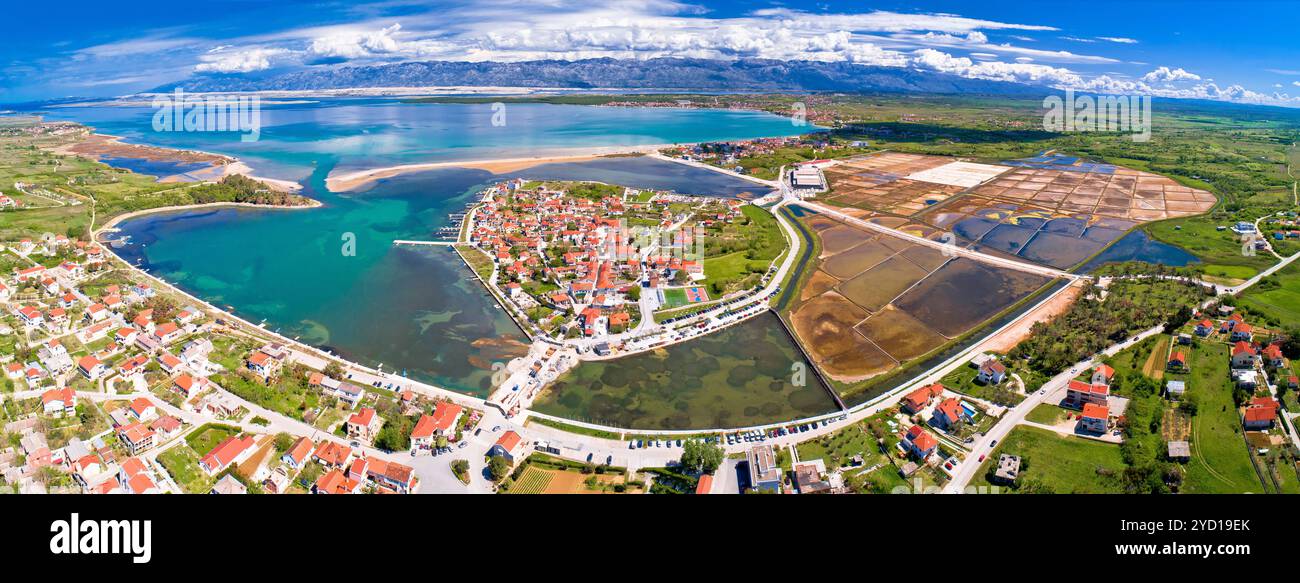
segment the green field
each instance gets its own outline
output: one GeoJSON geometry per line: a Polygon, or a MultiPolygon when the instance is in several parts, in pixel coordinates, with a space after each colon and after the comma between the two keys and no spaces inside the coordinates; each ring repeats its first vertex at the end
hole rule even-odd
{"type": "Polygon", "coordinates": [[[1293,264],[1262,280],[1242,294],[1241,303],[1248,308],[1260,312],[1272,323],[1293,326],[1300,324],[1300,264],[1293,264]]]}
{"type": "Polygon", "coordinates": [[[1121,473],[1125,466],[1118,446],[1075,437],[1066,437],[1040,428],[1020,426],[1015,428],[988,457],[981,468],[977,480],[984,480],[989,468],[996,463],[1001,453],[1030,458],[1030,468],[1021,473],[1021,480],[1036,480],[1056,493],[1113,493],[1122,491],[1118,481],[1102,473],[1121,473]]]}
{"type": "Polygon", "coordinates": [[[540,494],[544,492],[554,476],[551,472],[529,465],[524,471],[518,480],[515,481],[508,491],[509,494],[540,494]]]}
{"type": "Polygon", "coordinates": [[[1025,416],[1027,420],[1033,422],[1048,425],[1054,425],[1063,420],[1068,412],[1064,409],[1056,405],[1049,403],[1042,403],[1037,406],[1025,416]]]}
{"type": "Polygon", "coordinates": [[[1262,487],[1249,459],[1249,453],[1241,435],[1241,422],[1228,385],[1229,351],[1225,344],[1201,340],[1187,351],[1190,374],[1167,375],[1166,380],[1179,379],[1186,381],[1188,398],[1195,400],[1198,412],[1192,419],[1190,440],[1192,445],[1192,460],[1185,465],[1186,474],[1182,491],[1192,493],[1229,493],[1262,492],[1262,487]]]}
{"type": "Polygon", "coordinates": [[[201,456],[205,455],[217,445],[229,437],[240,434],[238,428],[225,425],[209,423],[194,430],[185,438],[188,445],[201,456]]]}
{"type": "Polygon", "coordinates": [[[189,447],[182,445],[177,445],[159,455],[157,459],[167,471],[175,482],[187,493],[207,493],[215,481],[201,470],[198,465],[200,457],[189,447]]]}
{"type": "Polygon", "coordinates": [[[747,220],[707,230],[706,251],[703,267],[706,278],[703,282],[712,296],[717,297],[739,290],[754,287],[776,258],[780,256],[788,245],[777,219],[767,211],[753,205],[744,205],[741,210],[747,220]]]}

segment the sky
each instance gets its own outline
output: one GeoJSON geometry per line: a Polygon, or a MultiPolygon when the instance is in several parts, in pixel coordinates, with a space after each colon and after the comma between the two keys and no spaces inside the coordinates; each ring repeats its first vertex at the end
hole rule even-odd
{"type": "Polygon", "coordinates": [[[1300,18],[1300,2],[1118,1],[1067,2],[1002,0],[995,2],[890,1],[812,2],[669,0],[440,0],[316,1],[209,0],[204,2],[117,2],[62,0],[56,3],[22,2],[5,8],[10,24],[0,37],[0,104],[70,97],[124,96],[199,75],[268,75],[314,68],[429,60],[508,61],[547,59],[688,57],[839,61],[949,73],[968,77],[1107,93],[1137,94],[1300,106],[1300,45],[1292,36],[1300,18]]]}

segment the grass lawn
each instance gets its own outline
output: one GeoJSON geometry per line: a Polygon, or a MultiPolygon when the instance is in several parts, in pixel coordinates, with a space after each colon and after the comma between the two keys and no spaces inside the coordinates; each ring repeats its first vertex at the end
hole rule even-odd
{"type": "MultiPolygon", "coordinates": [[[[950,373],[941,380],[942,384],[951,390],[1006,406],[1015,406],[1026,398],[1011,389],[1011,380],[1006,380],[1000,385],[993,386],[977,383],[978,370],[969,366],[962,366],[950,373]]],[[[1026,379],[1027,383],[1031,381],[1026,379]]]]}
{"type": "Polygon", "coordinates": [[[1026,415],[1026,420],[1047,425],[1055,425],[1064,419],[1068,412],[1066,409],[1050,403],[1042,403],[1034,408],[1031,412],[1026,415]]]}
{"type": "Polygon", "coordinates": [[[1123,471],[1125,466],[1118,446],[1075,437],[1066,437],[1040,428],[1020,426],[1015,428],[988,457],[980,469],[978,479],[983,480],[989,467],[996,462],[1001,453],[1030,458],[1030,468],[1022,472],[1022,479],[1036,479],[1050,487],[1057,493],[1112,493],[1121,491],[1117,480],[1100,475],[1097,469],[1104,468],[1117,474],[1123,471]]]}
{"type": "Polygon", "coordinates": [[[1249,453],[1241,436],[1241,424],[1228,382],[1229,354],[1227,344],[1201,340],[1187,351],[1191,372],[1187,374],[1169,375],[1169,379],[1180,379],[1186,382],[1188,396],[1196,401],[1198,409],[1191,422],[1192,460],[1185,465],[1186,473],[1182,491],[1190,493],[1229,493],[1262,492],[1262,486],[1249,460],[1249,453]]]}
{"type": "Polygon", "coordinates": [[[1274,322],[1292,324],[1300,322],[1300,266],[1293,264],[1264,279],[1260,283],[1243,293],[1241,300],[1246,307],[1261,312],[1274,322]]]}
{"type": "Polygon", "coordinates": [[[1226,271],[1231,274],[1224,277],[1248,278],[1275,262],[1275,258],[1265,253],[1252,256],[1244,256],[1241,251],[1242,245],[1238,235],[1229,230],[1217,231],[1216,226],[1233,224],[1236,220],[1226,217],[1201,216],[1167,220],[1149,224],[1145,229],[1155,239],[1180,247],[1195,255],[1205,262],[1205,267],[1213,270],[1206,273],[1217,276],[1217,272],[1226,271]]]}
{"type": "Polygon", "coordinates": [[[231,426],[208,423],[196,429],[184,438],[190,447],[201,456],[206,454],[228,437],[238,435],[239,430],[231,426]]]}
{"type": "Polygon", "coordinates": [[[175,482],[187,493],[205,493],[209,491],[214,483],[214,480],[201,470],[198,465],[200,457],[194,450],[183,445],[177,445],[159,455],[157,459],[167,471],[175,482]]]}

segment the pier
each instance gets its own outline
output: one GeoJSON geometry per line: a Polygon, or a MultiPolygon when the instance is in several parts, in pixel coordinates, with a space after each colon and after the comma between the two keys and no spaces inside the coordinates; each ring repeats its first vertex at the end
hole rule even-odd
{"type": "Polygon", "coordinates": [[[426,241],[420,240],[394,240],[393,245],[431,246],[454,246],[459,243],[455,240],[426,241]]]}

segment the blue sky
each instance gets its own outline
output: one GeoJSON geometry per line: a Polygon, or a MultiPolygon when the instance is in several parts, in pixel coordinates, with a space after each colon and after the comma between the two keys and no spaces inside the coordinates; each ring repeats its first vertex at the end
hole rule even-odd
{"type": "Polygon", "coordinates": [[[1017,2],[723,2],[680,0],[535,0],[531,2],[472,0],[342,2],[234,1],[114,3],[101,1],[26,2],[6,7],[11,23],[0,46],[0,103],[63,97],[125,95],[197,75],[267,75],[311,68],[421,60],[510,60],[672,56],[839,60],[1083,90],[1300,105],[1300,43],[1294,42],[1294,26],[1300,22],[1300,4],[1283,2],[1017,2]]]}

